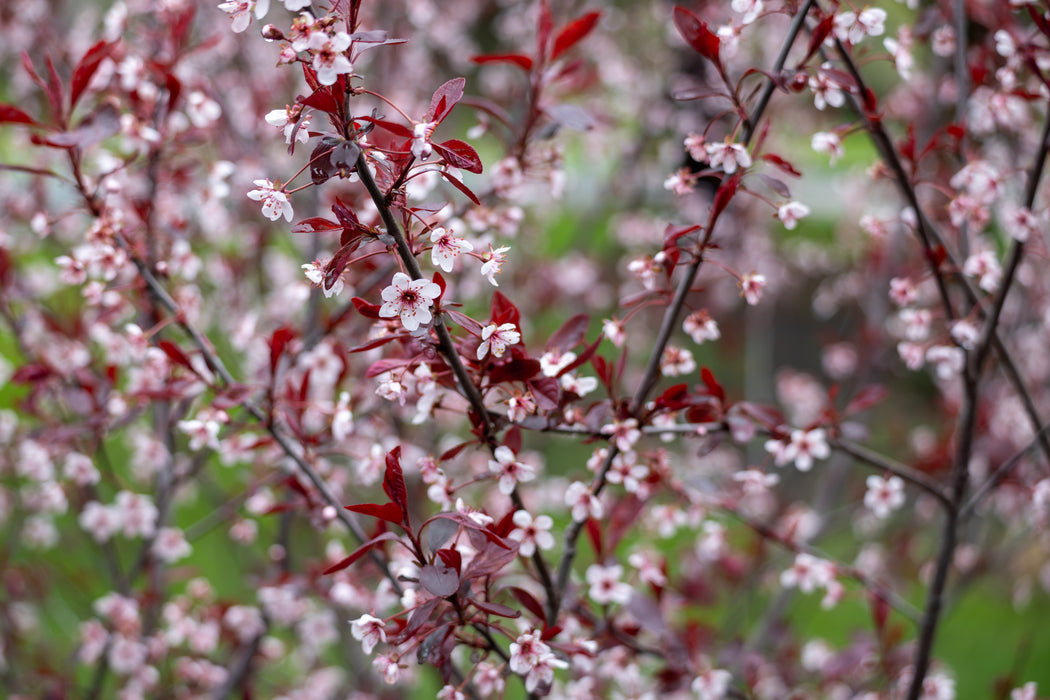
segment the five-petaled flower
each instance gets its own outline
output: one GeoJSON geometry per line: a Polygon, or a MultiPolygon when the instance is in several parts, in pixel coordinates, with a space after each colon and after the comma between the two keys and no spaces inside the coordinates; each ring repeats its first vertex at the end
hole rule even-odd
{"type": "Polygon", "coordinates": [[[380,316],[386,318],[399,316],[403,327],[410,332],[417,330],[420,326],[430,323],[432,319],[431,309],[433,302],[441,293],[440,287],[433,282],[423,279],[414,280],[402,271],[393,276],[392,284],[384,289],[381,294],[384,302],[379,311],[380,316]]]}
{"type": "Polygon", "coordinates": [[[242,32],[250,25],[252,12],[260,20],[267,12],[269,8],[269,0],[232,0],[227,2],[221,2],[217,8],[232,16],[233,21],[231,27],[232,31],[236,33],[242,32]]]}
{"type": "Polygon", "coordinates": [[[482,340],[477,350],[477,360],[483,360],[489,352],[495,357],[502,357],[507,347],[519,343],[521,336],[513,323],[506,323],[498,325],[490,324],[482,328],[482,340]]]}
{"type": "Polygon", "coordinates": [[[757,305],[761,299],[762,293],[766,284],[766,279],[764,275],[754,272],[742,274],[739,283],[741,290],[741,294],[749,305],[757,305]]]}
{"type": "Polygon", "coordinates": [[[517,510],[512,517],[515,528],[508,534],[508,538],[519,542],[519,554],[526,557],[532,557],[537,547],[543,550],[551,549],[555,543],[553,535],[550,531],[553,525],[552,517],[545,515],[540,515],[535,518],[526,510],[517,510]]]}
{"type": "Polygon", "coordinates": [[[351,622],[351,632],[353,637],[361,642],[363,649],[366,654],[370,654],[374,648],[380,641],[386,642],[385,623],[380,619],[369,614],[365,614],[351,622]]]}
{"type": "Polygon", "coordinates": [[[291,221],[293,217],[293,208],[284,191],[276,187],[275,183],[268,179],[259,179],[252,182],[259,188],[246,193],[249,199],[262,202],[262,213],[269,219],[275,221],[283,215],[287,221],[291,221]]]}
{"type": "Polygon", "coordinates": [[[631,586],[621,580],[623,573],[623,567],[618,564],[607,566],[595,564],[589,566],[585,574],[589,589],[589,596],[597,603],[601,605],[612,603],[626,604],[630,598],[632,590],[631,586]]]}
{"type": "Polygon", "coordinates": [[[796,228],[798,220],[806,216],[810,213],[809,207],[797,201],[791,201],[779,206],[777,213],[777,218],[782,222],[786,229],[791,230],[796,228]]]}
{"type": "Polygon", "coordinates": [[[484,262],[480,271],[482,276],[486,277],[492,285],[498,287],[495,277],[501,271],[502,265],[506,259],[505,253],[511,248],[507,246],[492,249],[490,245],[490,251],[485,254],[484,262]]]}
{"type": "Polygon", "coordinates": [[[900,477],[892,476],[886,478],[876,475],[869,475],[866,481],[867,489],[864,499],[865,506],[870,509],[877,518],[884,519],[903,505],[905,501],[904,482],[900,477]]]}
{"type": "Polygon", "coordinates": [[[313,60],[312,65],[317,75],[318,82],[324,85],[330,85],[334,84],[339,74],[351,73],[354,67],[344,53],[350,46],[352,41],[349,35],[344,32],[337,32],[332,37],[322,32],[312,32],[309,39],[308,47],[313,53],[313,60]]]}
{"type": "Polygon", "coordinates": [[[726,174],[731,175],[739,169],[746,169],[752,165],[751,157],[743,145],[729,142],[728,138],[723,142],[709,143],[704,145],[709,157],[710,165],[715,168],[720,167],[726,174]]]}
{"type": "Polygon", "coordinates": [[[532,481],[537,475],[534,467],[518,460],[513,451],[508,446],[498,446],[494,452],[495,459],[489,461],[490,471],[498,477],[500,491],[506,495],[510,495],[518,482],[532,481]]]}
{"type": "Polygon", "coordinates": [[[431,252],[432,263],[446,272],[451,272],[456,259],[461,252],[471,251],[475,248],[466,239],[453,236],[451,231],[441,227],[436,227],[431,232],[430,239],[433,245],[431,252]]]}

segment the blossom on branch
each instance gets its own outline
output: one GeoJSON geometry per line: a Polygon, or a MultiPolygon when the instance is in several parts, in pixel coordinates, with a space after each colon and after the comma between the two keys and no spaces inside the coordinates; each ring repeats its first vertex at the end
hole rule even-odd
{"type": "Polygon", "coordinates": [[[275,187],[275,183],[268,179],[253,180],[257,188],[246,193],[249,199],[262,202],[262,212],[268,219],[275,221],[283,216],[289,223],[294,216],[292,206],[285,192],[275,187]]]}
{"type": "Polygon", "coordinates": [[[404,328],[410,332],[417,330],[422,325],[430,324],[432,317],[431,308],[435,299],[441,295],[441,288],[433,282],[423,279],[414,280],[401,271],[394,275],[391,285],[383,289],[381,295],[384,301],[379,312],[379,317],[388,318],[398,316],[404,328]]]}
{"type": "Polygon", "coordinates": [[[495,357],[502,357],[507,347],[519,343],[522,335],[515,330],[516,326],[510,322],[498,325],[492,324],[485,326],[482,330],[482,340],[477,350],[477,358],[480,362],[490,352],[495,357]]]}

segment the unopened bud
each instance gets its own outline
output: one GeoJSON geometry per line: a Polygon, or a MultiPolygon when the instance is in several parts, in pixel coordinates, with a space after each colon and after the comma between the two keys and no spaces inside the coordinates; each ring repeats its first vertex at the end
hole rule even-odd
{"type": "Polygon", "coordinates": [[[282,40],[286,39],[284,35],[274,24],[266,24],[261,31],[262,37],[268,41],[282,40]]]}

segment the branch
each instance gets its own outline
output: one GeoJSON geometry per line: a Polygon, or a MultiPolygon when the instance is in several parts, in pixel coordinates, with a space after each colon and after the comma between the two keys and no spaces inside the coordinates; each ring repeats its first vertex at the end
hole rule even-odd
{"type": "MultiPolygon", "coordinates": [[[[433,328],[438,338],[440,351],[455,375],[463,393],[484,426],[484,441],[493,448],[495,428],[491,415],[487,409],[480,391],[469,375],[455,347],[453,339],[444,322],[443,314],[434,314],[433,328]]],[[[363,150],[356,161],[356,171],[378,210],[388,234],[394,239],[399,256],[414,280],[425,279],[403,231],[393,216],[385,195],[379,189],[369,169],[366,155],[363,150]]]]}
{"type": "Polygon", "coordinates": [[[866,447],[847,439],[840,438],[829,441],[829,445],[849,455],[855,459],[883,471],[891,473],[910,483],[917,486],[930,495],[934,496],[949,511],[954,505],[939,484],[922,472],[890,458],[879,454],[866,447]]]}
{"type": "MultiPolygon", "coordinates": [[[[673,300],[665,312],[657,339],[651,352],[648,364],[631,403],[631,413],[636,414],[641,410],[659,375],[660,359],[675,328],[686,297],[690,291],[704,259],[702,252],[711,239],[716,221],[712,221],[697,248],[700,252],[686,268],[678,283],[673,300]]],[[[566,530],[563,540],[563,552],[558,567],[557,585],[559,591],[565,591],[576,553],[576,544],[585,523],[573,521],[566,530]]],[[[808,0],[794,18],[770,75],[777,75],[782,71],[790,50],[804,25],[804,20],[816,0],[808,0]]],[[[745,144],[750,142],[753,133],[753,126],[759,122],[767,106],[775,85],[774,78],[769,78],[752,114],[747,120],[743,134],[745,144]]],[[[607,473],[618,451],[614,444],[610,444],[607,455],[592,483],[591,491],[596,497],[604,487],[607,473]]],[[[550,623],[554,624],[563,601],[560,596],[549,601],[550,623]]]]}

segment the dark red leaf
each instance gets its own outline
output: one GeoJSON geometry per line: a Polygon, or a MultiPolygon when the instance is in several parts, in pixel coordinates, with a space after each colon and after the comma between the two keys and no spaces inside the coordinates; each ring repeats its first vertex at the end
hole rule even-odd
{"type": "Polygon", "coordinates": [[[176,364],[182,366],[195,374],[198,373],[189,359],[181,349],[171,341],[165,340],[158,341],[158,347],[164,352],[166,356],[176,364]]]}
{"type": "Polygon", "coordinates": [[[287,344],[294,336],[294,332],[289,327],[281,327],[272,334],[270,341],[270,356],[271,374],[275,374],[281,356],[287,344]]]}
{"type": "Polygon", "coordinates": [[[397,136],[411,139],[414,135],[413,130],[404,125],[398,123],[366,116],[358,116],[357,119],[369,122],[397,136]]]}
{"type": "Polygon", "coordinates": [[[708,367],[702,367],[701,372],[701,377],[703,382],[711,394],[719,399],[719,401],[724,403],[725,399],[725,393],[723,388],[708,367]]]}
{"type": "Polygon", "coordinates": [[[104,41],[99,41],[89,49],[79,61],[72,75],[71,82],[70,109],[74,108],[78,100],[102,61],[111,54],[117,44],[104,41]]]}
{"type": "Polygon", "coordinates": [[[499,604],[471,598],[470,602],[482,611],[493,615],[515,619],[521,616],[521,612],[507,606],[499,604]]]}
{"type": "Polygon", "coordinates": [[[863,411],[875,405],[883,400],[889,393],[886,387],[882,385],[872,384],[864,387],[857,392],[846,407],[845,414],[849,415],[863,411]]]}
{"type": "Polygon", "coordinates": [[[360,345],[350,348],[347,352],[355,353],[364,352],[379,347],[404,337],[400,334],[390,334],[372,340],[360,345]]]}
{"type": "Polygon", "coordinates": [[[516,426],[512,426],[505,435],[503,439],[503,444],[512,450],[516,454],[521,451],[522,441],[521,430],[516,426]]]}
{"type": "Polygon", "coordinates": [[[463,442],[447,450],[439,457],[439,461],[444,461],[452,459],[455,457],[466,448],[476,443],[475,439],[469,441],[463,442]]]}
{"type": "Polygon", "coordinates": [[[550,11],[548,0],[541,0],[537,21],[537,55],[542,63],[547,55],[548,46],[550,41],[550,37],[553,31],[553,18],[550,11]]]}
{"type": "Polygon", "coordinates": [[[471,531],[479,532],[502,549],[514,549],[511,545],[506,542],[498,535],[487,527],[481,525],[466,514],[457,512],[439,513],[430,519],[446,519],[451,520],[471,531]]]}
{"type": "Polygon", "coordinates": [[[495,542],[489,542],[480,547],[478,552],[471,561],[463,575],[464,579],[484,578],[492,575],[500,571],[514,560],[518,555],[517,542],[511,547],[503,548],[495,542]]]}
{"type": "Polygon", "coordinates": [[[558,407],[561,389],[559,382],[555,378],[542,376],[527,382],[539,409],[547,411],[554,410],[558,407]]]}
{"type": "Polygon", "coordinates": [[[471,57],[471,61],[476,64],[499,63],[510,63],[519,67],[526,71],[530,71],[533,65],[533,61],[531,57],[521,54],[502,54],[498,55],[483,55],[471,57]]]}
{"type": "Polygon", "coordinates": [[[481,202],[475,193],[466,186],[463,182],[444,170],[439,171],[439,173],[442,177],[468,197],[471,201],[480,206],[481,202]]]}
{"type": "Polygon", "coordinates": [[[452,319],[455,323],[462,327],[473,335],[481,337],[482,329],[481,324],[468,316],[452,309],[446,309],[445,311],[452,319]]]}
{"type": "Polygon", "coordinates": [[[400,464],[401,448],[399,444],[386,455],[386,468],[383,487],[386,493],[403,511],[406,525],[408,522],[408,515],[407,490],[400,464]]]}
{"type": "Polygon", "coordinates": [[[717,190],[713,201],[709,218],[709,225],[715,221],[731,200],[738,188],[742,177],[741,172],[739,170],[727,180],[723,181],[717,190]]]}
{"type": "Polygon", "coordinates": [[[666,408],[672,410],[679,410],[686,407],[690,404],[690,396],[687,384],[682,383],[669,387],[656,400],[654,405],[658,408],[666,408]]]}
{"type": "Polygon", "coordinates": [[[376,361],[366,370],[365,377],[371,378],[392,370],[401,369],[414,362],[413,361],[399,358],[385,358],[376,361]]]}
{"type": "Polygon", "coordinates": [[[761,156],[762,159],[772,164],[784,172],[796,177],[800,177],[801,173],[789,162],[776,154],[770,153],[766,153],[761,156]]]}
{"type": "Polygon", "coordinates": [[[511,586],[508,589],[515,599],[527,609],[539,620],[546,626],[546,613],[543,607],[535,597],[528,591],[519,587],[511,586]]]}
{"type": "Polygon", "coordinates": [[[432,565],[426,565],[420,570],[419,579],[423,588],[433,595],[444,598],[455,594],[459,587],[460,578],[458,573],[453,568],[445,566],[439,568],[432,565]]]}
{"type": "Polygon", "coordinates": [[[395,503],[380,504],[365,503],[367,504],[361,504],[345,506],[347,510],[369,516],[378,518],[396,524],[400,525],[405,517],[404,511],[395,503]]]}
{"type": "Polygon", "coordinates": [[[51,146],[61,148],[84,148],[100,142],[116,134],[120,129],[120,116],[116,107],[112,104],[107,102],[86,117],[72,130],[59,133],[44,138],[43,142],[51,146]]]}
{"type": "Polygon", "coordinates": [[[714,63],[719,65],[720,38],[710,30],[707,25],[689,10],[680,6],[675,6],[673,13],[673,21],[679,32],[689,45],[701,55],[714,63]]]}
{"type": "Polygon", "coordinates": [[[490,384],[495,385],[510,381],[525,381],[531,379],[541,372],[541,366],[538,360],[530,358],[516,358],[509,361],[496,365],[488,374],[490,384]]]}
{"type": "Polygon", "coordinates": [[[352,303],[360,314],[366,317],[374,320],[378,320],[382,317],[379,316],[380,305],[372,304],[359,297],[352,297],[352,303]]]}
{"type": "Polygon", "coordinates": [[[811,33],[809,42],[805,56],[799,63],[800,66],[806,63],[816,52],[823,43],[830,33],[833,27],[835,17],[834,13],[828,13],[811,33]]]}
{"type": "Polygon", "coordinates": [[[291,229],[291,233],[319,233],[343,229],[342,225],[322,217],[312,217],[303,220],[293,225],[291,229]]]}
{"type": "Polygon", "coordinates": [[[595,11],[583,15],[571,21],[560,29],[554,41],[549,60],[554,60],[581,40],[593,30],[601,16],[601,12],[595,11]]]}
{"type": "Polygon", "coordinates": [[[322,575],[330,574],[347,568],[377,545],[385,541],[398,538],[393,532],[385,532],[363,544],[350,555],[342,560],[323,571],[322,575]]]}
{"type": "Polygon", "coordinates": [[[603,557],[603,544],[600,524],[593,518],[589,518],[585,523],[585,530],[594,550],[596,559],[600,561],[603,557]]]}
{"type": "Polygon", "coordinates": [[[32,117],[22,110],[12,105],[0,103],[0,123],[19,123],[37,126],[39,125],[32,117]]]}
{"type": "Polygon", "coordinates": [[[463,96],[466,79],[461,77],[447,81],[434,92],[425,120],[429,122],[435,122],[440,123],[448,114],[455,105],[463,96]]]}
{"type": "Polygon", "coordinates": [[[442,562],[447,566],[455,569],[457,573],[462,569],[462,557],[459,550],[445,548],[437,550],[436,554],[441,558],[442,562]]]}
{"type": "Polygon", "coordinates": [[[778,195],[782,198],[790,200],[791,196],[790,190],[786,184],[786,183],[779,179],[764,173],[759,173],[758,177],[778,195]]]}
{"type": "Polygon", "coordinates": [[[549,641],[557,636],[562,631],[563,627],[559,625],[555,625],[551,627],[544,627],[541,637],[541,641],[549,641]]]}
{"type": "Polygon", "coordinates": [[[479,156],[472,146],[460,140],[453,139],[440,143],[432,143],[433,149],[451,166],[465,170],[469,172],[478,174],[483,171],[483,166],[479,156]]]}
{"type": "Polygon", "coordinates": [[[520,311],[507,297],[497,290],[494,292],[491,304],[491,322],[497,325],[501,325],[506,323],[510,323],[520,327],[520,311]]]}
{"type": "Polygon", "coordinates": [[[546,345],[547,349],[561,353],[567,352],[584,341],[585,334],[590,321],[590,315],[581,313],[571,317],[551,336],[546,345]]]}
{"type": "Polygon", "coordinates": [[[561,370],[558,375],[559,377],[572,371],[586,363],[592,357],[603,340],[603,336],[599,335],[576,359],[561,370]]]}

